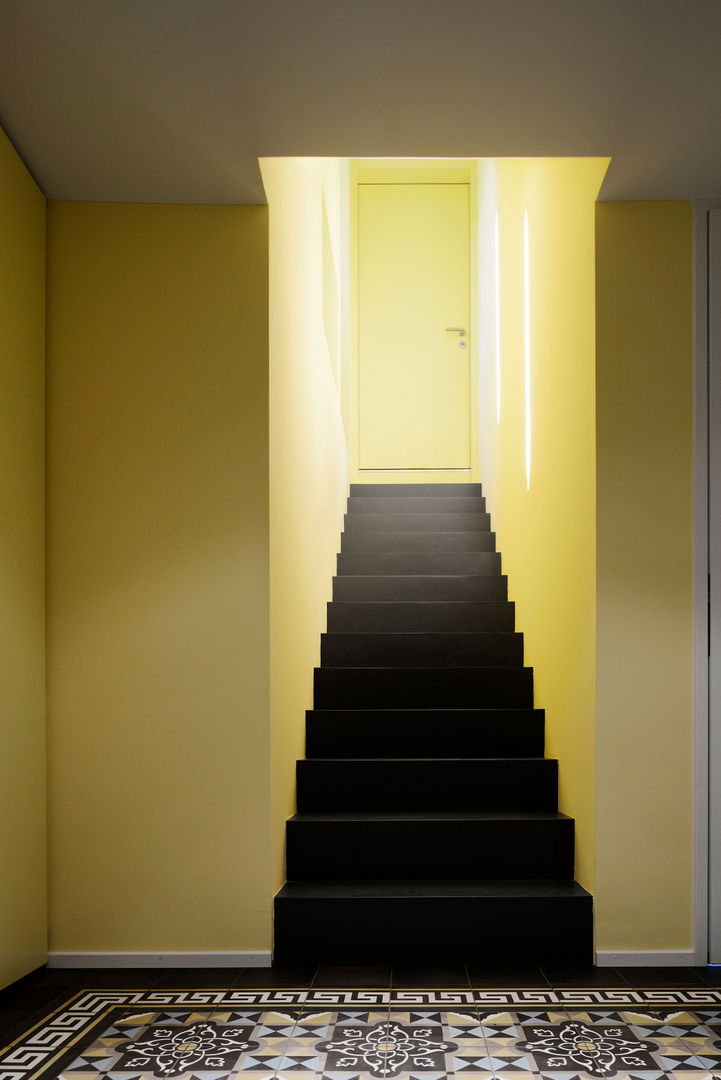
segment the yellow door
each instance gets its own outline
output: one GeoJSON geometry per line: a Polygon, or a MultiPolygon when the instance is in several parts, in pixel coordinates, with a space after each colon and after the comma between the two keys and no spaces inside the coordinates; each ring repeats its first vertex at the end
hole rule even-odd
{"type": "Polygon", "coordinates": [[[361,183],[358,187],[358,393],[359,461],[360,469],[468,469],[471,465],[469,298],[469,184],[459,183],[361,183]]]}

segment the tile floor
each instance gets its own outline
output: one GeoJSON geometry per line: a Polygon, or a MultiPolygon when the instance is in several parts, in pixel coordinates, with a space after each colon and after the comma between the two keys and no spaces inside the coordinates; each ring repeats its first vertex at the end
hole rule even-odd
{"type": "Polygon", "coordinates": [[[721,1080],[721,969],[495,968],[459,965],[443,969],[406,966],[304,969],[39,970],[0,993],[0,1080],[151,1080],[165,1077],[186,1080],[322,1080],[409,1080],[466,1077],[478,1080],[604,1080],[721,1080]]]}

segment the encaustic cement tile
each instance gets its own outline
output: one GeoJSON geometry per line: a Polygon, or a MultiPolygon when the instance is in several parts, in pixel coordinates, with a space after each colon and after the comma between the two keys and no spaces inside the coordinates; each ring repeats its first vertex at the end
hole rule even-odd
{"type": "Polygon", "coordinates": [[[441,1078],[454,1073],[449,1058],[460,1049],[459,1044],[447,1038],[443,1023],[403,1023],[394,1017],[374,1024],[362,1024],[341,1022],[334,1025],[329,1038],[315,1041],[312,1046],[291,1040],[286,1050],[286,1059],[278,1072],[301,1073],[319,1072],[328,1077],[339,1075],[366,1075],[384,1080],[395,1080],[420,1074],[430,1078],[437,1074],[441,1078]]]}
{"type": "Polygon", "coordinates": [[[411,1080],[466,1076],[480,1080],[515,1080],[536,1075],[551,1080],[686,1080],[721,1079],[721,1004],[710,989],[701,1002],[695,991],[652,992],[630,991],[619,1004],[615,993],[588,992],[586,1003],[573,1007],[523,992],[490,991],[483,1003],[457,995],[452,1002],[433,990],[398,994],[362,991],[327,992],[250,990],[234,995],[224,991],[113,991],[81,991],[0,1054],[1,1080],[159,1080],[269,1080],[286,1076],[324,1077],[328,1080],[411,1080]]]}

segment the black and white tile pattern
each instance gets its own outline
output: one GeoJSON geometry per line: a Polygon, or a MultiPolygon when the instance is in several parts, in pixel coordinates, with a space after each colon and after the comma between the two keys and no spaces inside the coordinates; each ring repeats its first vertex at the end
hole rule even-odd
{"type": "Polygon", "coordinates": [[[289,1080],[298,1076],[307,1080],[416,1080],[420,1077],[507,1080],[518,1077],[555,1080],[721,1080],[721,989],[439,990],[274,990],[270,989],[96,990],[81,991],[0,1053],[0,1080],[289,1080]]]}

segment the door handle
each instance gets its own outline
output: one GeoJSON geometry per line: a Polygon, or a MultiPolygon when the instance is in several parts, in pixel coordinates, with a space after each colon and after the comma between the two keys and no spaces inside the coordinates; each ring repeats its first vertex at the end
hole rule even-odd
{"type": "Polygon", "coordinates": [[[446,327],[446,332],[457,332],[461,338],[466,335],[466,331],[464,327],[446,327]]]}

